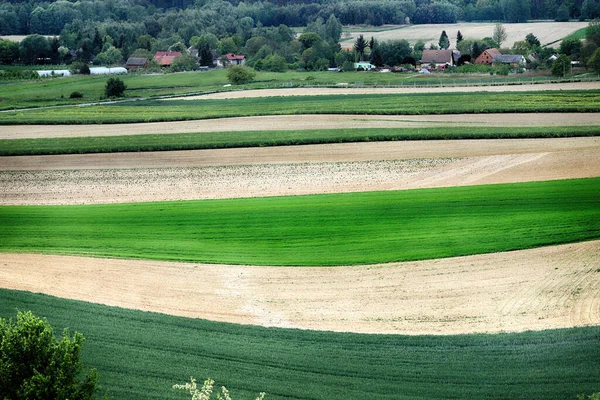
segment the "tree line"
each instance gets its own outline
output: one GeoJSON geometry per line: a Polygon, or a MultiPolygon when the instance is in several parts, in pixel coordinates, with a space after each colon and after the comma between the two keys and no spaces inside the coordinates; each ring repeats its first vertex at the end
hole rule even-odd
{"type": "Polygon", "coordinates": [[[101,23],[130,25],[126,30],[142,31],[156,38],[175,32],[187,41],[193,36],[209,32],[218,36],[235,33],[239,28],[237,21],[248,17],[261,26],[278,26],[282,24],[293,27],[304,26],[320,18],[327,19],[332,13],[343,25],[364,24],[379,26],[385,24],[406,24],[453,23],[459,20],[470,21],[483,21],[524,22],[530,19],[552,19],[561,21],[571,19],[591,19],[600,17],[600,5],[598,0],[373,0],[252,0],[248,1],[230,0],[84,0],[73,1],[65,0],[52,1],[30,0],[0,0],[0,35],[24,35],[36,33],[44,35],[58,35],[71,26],[83,24],[95,28],[101,23]]]}

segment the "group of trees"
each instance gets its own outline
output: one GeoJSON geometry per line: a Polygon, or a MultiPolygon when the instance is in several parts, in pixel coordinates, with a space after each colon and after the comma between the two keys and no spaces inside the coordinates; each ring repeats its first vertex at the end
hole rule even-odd
{"type": "Polygon", "coordinates": [[[119,41],[121,32],[131,42],[130,36],[149,35],[157,39],[165,39],[177,33],[185,43],[192,37],[209,32],[218,36],[240,34],[248,27],[242,20],[250,17],[256,25],[269,26],[304,26],[320,18],[325,19],[332,14],[343,24],[369,24],[373,25],[415,23],[451,23],[461,20],[469,21],[490,20],[509,22],[521,22],[531,19],[552,19],[563,20],[571,18],[588,19],[600,17],[600,6],[597,0],[367,0],[336,1],[306,0],[263,0],[259,1],[219,0],[86,0],[80,1],[58,0],[0,0],[0,35],[16,34],[23,35],[35,33],[46,35],[63,35],[63,31],[76,32],[82,28],[107,30],[115,41],[119,41]]]}

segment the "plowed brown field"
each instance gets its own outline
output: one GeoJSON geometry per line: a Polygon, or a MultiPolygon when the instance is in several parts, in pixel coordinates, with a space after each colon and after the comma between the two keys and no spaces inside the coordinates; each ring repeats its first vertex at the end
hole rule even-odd
{"type": "Polygon", "coordinates": [[[511,252],[416,262],[354,267],[300,268],[248,267],[20,254],[0,254],[0,287],[46,293],[57,296],[189,317],[256,325],[370,333],[443,334],[536,330],[600,324],[600,241],[511,252]],[[209,284],[189,284],[192,282],[209,282],[209,284]]]}
{"type": "MultiPolygon", "coordinates": [[[[292,268],[250,267],[0,253],[0,287],[46,293],[57,296],[131,308],[244,324],[374,333],[437,334],[534,330],[600,324],[600,240],[531,250],[397,264],[327,268],[292,268]],[[212,282],[208,285],[188,285],[195,281],[212,282]]],[[[18,157],[0,157],[0,204],[77,204],[243,197],[403,189],[589,177],[600,177],[600,137],[585,138],[388,142],[170,152],[18,157]]],[[[68,127],[3,127],[0,138],[91,136],[128,134],[232,131],[236,125],[243,130],[292,129],[358,127],[480,125],[509,126],[598,125],[599,114],[518,114],[502,115],[385,117],[377,116],[292,116],[181,122],[177,123],[68,127]]]]}

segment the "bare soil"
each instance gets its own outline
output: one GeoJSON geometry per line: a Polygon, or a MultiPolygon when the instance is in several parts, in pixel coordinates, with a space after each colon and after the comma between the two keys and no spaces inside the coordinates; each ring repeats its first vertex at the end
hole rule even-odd
{"type": "Polygon", "coordinates": [[[174,100],[222,99],[290,96],[342,95],[353,94],[399,94],[422,93],[468,92],[525,92],[542,91],[565,90],[596,90],[600,89],[600,82],[584,82],[562,83],[534,84],[529,84],[502,86],[480,86],[477,81],[472,81],[473,85],[456,87],[452,86],[442,87],[429,87],[425,88],[413,87],[408,85],[402,87],[384,88],[308,88],[272,89],[248,90],[239,91],[221,92],[205,95],[180,97],[165,99],[165,101],[174,100]]]}
{"type": "Polygon", "coordinates": [[[81,204],[231,198],[406,189],[592,177],[600,176],[600,138],[566,138],[562,139],[440,141],[365,143],[170,152],[105,154],[0,158],[0,204],[81,204]]]}
{"type": "Polygon", "coordinates": [[[321,330],[405,334],[463,334],[479,332],[513,332],[600,324],[600,241],[582,243],[520,251],[425,261],[354,267],[316,268],[290,268],[248,267],[21,254],[0,254],[0,286],[116,306],[234,323],[321,330]],[[206,283],[190,285],[189,281],[206,283]]]}
{"type": "Polygon", "coordinates": [[[343,129],[358,128],[408,128],[454,126],[527,127],[570,126],[600,126],[600,113],[540,113],[530,114],[510,113],[508,114],[407,115],[382,116],[372,115],[292,115],[228,118],[204,120],[168,122],[128,124],[90,125],[25,125],[3,126],[0,132],[0,139],[60,138],[69,137],[90,137],[159,134],[254,131],[291,130],[343,129]]]}
{"type": "MultiPolygon", "coordinates": [[[[442,30],[446,31],[449,37],[451,48],[456,47],[456,37],[459,30],[466,39],[481,39],[485,37],[492,37],[495,23],[489,22],[477,23],[435,24],[400,26],[395,29],[380,31],[355,31],[351,34],[342,38],[350,38],[342,42],[343,48],[351,48],[358,35],[362,34],[367,38],[373,37],[379,40],[391,40],[404,39],[413,44],[420,40],[426,42],[426,49],[431,44],[438,45],[439,40],[442,30]]],[[[587,22],[532,22],[528,23],[509,23],[503,24],[507,34],[507,39],[502,43],[502,47],[512,47],[515,41],[524,41],[527,34],[532,33],[539,39],[542,45],[558,41],[576,31],[587,26],[587,22]]],[[[552,46],[558,47],[559,42],[552,46]]]]}

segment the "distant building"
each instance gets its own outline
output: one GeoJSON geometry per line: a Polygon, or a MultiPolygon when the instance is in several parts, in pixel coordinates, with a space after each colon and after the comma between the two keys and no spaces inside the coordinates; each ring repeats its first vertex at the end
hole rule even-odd
{"type": "Polygon", "coordinates": [[[476,64],[481,64],[492,65],[494,62],[494,58],[498,56],[502,55],[499,51],[499,50],[495,48],[491,48],[486,50],[477,57],[474,62],[476,64]]]}
{"type": "Polygon", "coordinates": [[[158,52],[154,55],[154,59],[160,67],[168,67],[172,65],[174,59],[179,56],[183,56],[181,52],[162,51],[164,52],[158,52]]]}
{"type": "Polygon", "coordinates": [[[232,53],[228,53],[223,56],[217,58],[216,63],[217,67],[225,67],[229,65],[244,65],[245,63],[245,56],[243,55],[236,55],[232,53]]]}
{"type": "Polygon", "coordinates": [[[361,69],[367,71],[369,71],[376,68],[376,66],[371,64],[368,62],[357,62],[359,63],[354,63],[354,67],[356,70],[361,69]]]}
{"type": "Polygon", "coordinates": [[[131,57],[127,60],[125,68],[129,70],[145,69],[147,68],[148,60],[147,58],[137,57],[131,57]]]}
{"type": "Polygon", "coordinates": [[[522,55],[509,55],[511,54],[504,55],[500,54],[494,58],[493,62],[497,64],[508,64],[512,67],[514,68],[518,68],[526,65],[526,60],[524,56],[522,55]]]}
{"type": "MultiPolygon", "coordinates": [[[[420,62],[421,65],[434,65],[436,69],[443,68],[450,66],[455,65],[455,56],[454,58],[455,51],[451,50],[424,50],[420,62]]],[[[461,53],[456,52],[459,58],[461,53]]]]}

